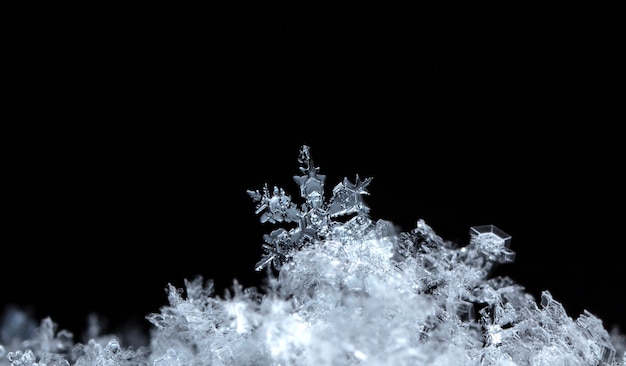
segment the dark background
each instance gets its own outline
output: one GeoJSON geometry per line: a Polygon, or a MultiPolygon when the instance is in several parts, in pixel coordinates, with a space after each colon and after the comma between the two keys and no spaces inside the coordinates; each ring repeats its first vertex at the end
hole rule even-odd
{"type": "Polygon", "coordinates": [[[345,177],[373,177],[366,199],[374,219],[386,219],[409,231],[421,217],[443,238],[468,243],[470,226],[492,224],[512,235],[512,249],[518,254],[514,263],[499,267],[496,273],[512,277],[538,298],[542,290],[549,290],[575,319],[585,308],[600,317],[608,328],[616,324],[624,329],[624,156],[623,148],[618,49],[595,39],[578,39],[570,46],[558,40],[525,44],[488,43],[481,46],[429,47],[424,33],[412,28],[414,21],[396,14],[331,14],[319,10],[250,10],[202,13],[183,17],[107,17],[49,21],[14,31],[20,36],[9,56],[7,109],[5,115],[4,192],[2,242],[2,286],[0,306],[19,305],[38,318],[49,316],[63,328],[82,333],[89,313],[95,312],[106,318],[111,332],[131,323],[147,328],[146,315],[167,304],[165,289],[168,283],[178,286],[198,275],[215,281],[218,296],[237,279],[244,287],[261,285],[265,274],[253,270],[261,256],[262,235],[276,227],[260,223],[246,190],[279,185],[299,203],[298,188],[291,177],[298,174],[298,148],[306,143],[326,180],[326,194],[345,177]]]}

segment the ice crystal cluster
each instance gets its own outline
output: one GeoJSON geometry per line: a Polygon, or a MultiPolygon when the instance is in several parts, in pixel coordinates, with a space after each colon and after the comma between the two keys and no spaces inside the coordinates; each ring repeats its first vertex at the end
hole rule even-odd
{"type": "Polygon", "coordinates": [[[201,277],[185,281],[185,288],[167,287],[169,305],[145,317],[153,325],[148,347],[124,347],[117,335],[99,335],[95,330],[87,342],[75,342],[71,333],[60,330],[49,317],[36,326],[17,310],[4,318],[0,334],[2,365],[23,366],[75,366],[144,365],[167,366],[234,365],[411,365],[586,366],[626,364],[626,338],[616,330],[607,331],[598,317],[586,311],[575,318],[569,317],[562,305],[546,290],[537,300],[509,277],[490,276],[495,265],[513,262],[516,254],[510,249],[511,237],[499,228],[489,225],[470,227],[470,241],[464,245],[444,240],[421,218],[410,232],[402,232],[389,221],[372,219],[364,199],[370,179],[344,180],[333,188],[329,199],[324,194],[325,177],[314,164],[308,146],[301,146],[299,158],[301,175],[294,176],[302,201],[299,205],[280,187],[246,191],[254,203],[261,222],[280,226],[264,236],[264,254],[255,268],[268,274],[265,288],[242,288],[235,279],[232,287],[222,295],[216,294],[212,282],[201,277]]]}

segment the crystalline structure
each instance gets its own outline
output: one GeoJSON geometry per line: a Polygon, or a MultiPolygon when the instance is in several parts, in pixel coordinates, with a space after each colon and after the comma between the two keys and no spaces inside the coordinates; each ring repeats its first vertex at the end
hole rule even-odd
{"type": "Polygon", "coordinates": [[[59,332],[50,320],[45,320],[36,329],[17,312],[9,314],[4,323],[0,349],[6,355],[0,366],[113,366],[203,366],[207,365],[304,366],[314,365],[405,366],[624,366],[626,356],[626,338],[617,329],[607,332],[599,318],[586,311],[574,320],[547,290],[538,301],[508,276],[490,276],[495,266],[512,262],[516,255],[510,248],[512,237],[493,225],[470,227],[470,242],[464,245],[443,239],[422,219],[417,219],[415,229],[403,233],[389,221],[372,219],[364,197],[371,179],[344,180],[333,188],[331,197],[327,199],[324,192],[326,178],[314,164],[308,146],[302,146],[299,159],[301,175],[293,176],[303,202],[298,206],[282,188],[247,190],[262,223],[282,226],[263,236],[264,254],[254,268],[267,271],[268,277],[264,289],[242,288],[235,279],[232,288],[222,296],[216,296],[213,281],[200,277],[185,281],[185,289],[167,286],[168,305],[145,317],[153,325],[149,348],[125,348],[115,336],[96,335],[88,342],[71,346],[71,334],[59,332]]]}
{"type": "Polygon", "coordinates": [[[468,250],[468,258],[475,266],[482,262],[482,269],[487,273],[497,264],[502,263],[510,263],[514,261],[515,257],[515,253],[509,248],[511,241],[511,236],[493,225],[483,225],[470,228],[470,242],[468,250]]]}
{"type": "MultiPolygon", "coordinates": [[[[281,205],[279,210],[271,209],[256,191],[247,191],[257,203],[257,213],[288,217],[299,224],[296,228],[275,230],[265,238],[266,255],[257,270],[271,262],[280,272],[276,282],[280,284],[280,293],[307,310],[300,332],[319,346],[329,337],[344,347],[341,363],[334,358],[333,364],[444,364],[509,365],[565,364],[572,365],[620,364],[608,335],[597,318],[587,312],[575,321],[568,317],[562,305],[545,290],[539,304],[509,277],[488,277],[495,265],[514,262],[515,252],[510,249],[511,236],[493,225],[470,227],[470,244],[463,246],[441,239],[422,218],[410,232],[398,232],[392,224],[384,220],[373,221],[363,198],[371,178],[361,181],[357,175],[355,184],[346,179],[335,186],[329,199],[325,200],[323,189],[325,178],[313,164],[309,147],[303,146],[300,153],[301,171],[307,175],[294,177],[305,203],[299,209],[294,205],[281,205]],[[373,334],[399,334],[404,343],[391,353],[384,353],[392,346],[379,339],[360,339],[349,331],[367,334],[366,328],[373,334]],[[382,317],[386,322],[368,328],[357,314],[367,317],[371,323],[382,317]],[[335,333],[316,338],[318,327],[332,327],[335,333]],[[352,217],[344,222],[334,221],[343,214],[352,217]],[[395,318],[403,318],[402,324],[389,325],[395,318]],[[441,346],[452,352],[437,353],[441,346]],[[365,311],[375,307],[375,314],[365,311]],[[398,316],[411,313],[412,317],[398,316]]],[[[308,344],[301,349],[289,349],[291,353],[306,354],[308,344]]],[[[286,364],[299,364],[283,358],[286,364]]],[[[331,360],[314,358],[316,362],[331,360]]]]}
{"type": "Polygon", "coordinates": [[[514,261],[515,253],[509,249],[511,237],[503,231],[492,225],[484,225],[470,228],[470,233],[471,237],[470,241],[470,245],[475,246],[477,251],[486,256],[490,260],[500,263],[509,263],[514,261]]]}
{"type": "Polygon", "coordinates": [[[282,188],[275,187],[271,196],[266,185],[263,189],[263,195],[258,191],[248,191],[249,196],[257,203],[256,213],[261,215],[261,222],[297,222],[297,227],[290,230],[280,229],[275,230],[264,237],[266,243],[263,247],[267,253],[262,260],[256,264],[256,269],[260,270],[270,263],[278,270],[290,257],[290,253],[303,247],[306,243],[310,243],[328,238],[334,223],[331,218],[336,216],[352,214],[365,215],[369,210],[360,196],[367,193],[366,188],[372,178],[361,181],[357,174],[356,183],[352,183],[346,178],[343,183],[339,183],[333,190],[334,195],[329,204],[324,201],[324,189],[325,175],[318,174],[319,170],[311,159],[309,147],[305,145],[301,148],[299,161],[302,165],[299,170],[305,175],[292,177],[300,187],[300,196],[306,200],[299,209],[282,188]]]}

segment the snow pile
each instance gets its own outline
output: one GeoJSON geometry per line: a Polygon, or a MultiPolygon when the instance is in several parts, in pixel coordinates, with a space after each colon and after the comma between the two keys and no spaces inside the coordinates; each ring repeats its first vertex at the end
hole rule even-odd
{"type": "Polygon", "coordinates": [[[470,243],[462,245],[441,239],[421,218],[411,232],[400,232],[391,222],[371,219],[363,197],[371,179],[344,180],[333,188],[330,200],[324,197],[325,177],[313,163],[308,146],[302,146],[299,158],[301,175],[294,177],[304,202],[297,206],[281,187],[249,192],[262,223],[289,225],[264,235],[264,255],[254,268],[268,273],[265,288],[242,288],[237,282],[222,296],[216,295],[212,280],[200,277],[185,281],[185,288],[168,287],[169,304],[146,318],[153,326],[148,347],[125,347],[117,335],[99,335],[96,329],[87,343],[76,343],[71,333],[62,330],[49,318],[37,325],[17,309],[6,314],[0,329],[0,365],[31,366],[153,365],[159,366],[234,365],[548,365],[626,365],[626,338],[616,330],[608,332],[597,317],[586,311],[575,319],[567,315],[563,306],[546,290],[538,301],[510,278],[489,276],[496,264],[513,262],[516,254],[510,249],[511,237],[499,228],[489,225],[470,228],[470,243]]]}

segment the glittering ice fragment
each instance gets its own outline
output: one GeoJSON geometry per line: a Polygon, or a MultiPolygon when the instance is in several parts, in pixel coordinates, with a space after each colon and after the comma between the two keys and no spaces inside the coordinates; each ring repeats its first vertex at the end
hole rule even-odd
{"type": "Polygon", "coordinates": [[[370,193],[365,189],[372,179],[373,178],[368,178],[361,182],[359,175],[356,175],[356,181],[354,184],[345,177],[343,182],[336,185],[333,190],[333,196],[331,200],[328,212],[331,217],[356,213],[365,214],[369,212],[369,208],[365,203],[362,196],[370,193]]]}
{"type": "Polygon", "coordinates": [[[36,358],[32,350],[28,349],[24,351],[20,350],[13,352],[8,352],[7,359],[14,365],[21,365],[28,366],[35,365],[36,358]]]}
{"type": "Polygon", "coordinates": [[[552,320],[558,324],[564,323],[570,319],[561,303],[554,299],[549,291],[544,290],[541,294],[541,305],[544,310],[551,316],[552,320]]]}
{"type": "Polygon", "coordinates": [[[494,245],[508,247],[510,246],[511,236],[500,229],[493,225],[483,225],[479,226],[474,226],[470,228],[470,234],[473,240],[489,240],[493,241],[494,245]]]}
{"type": "Polygon", "coordinates": [[[282,188],[274,187],[272,195],[270,195],[267,185],[263,186],[263,195],[257,189],[256,191],[248,190],[247,193],[257,204],[256,214],[261,214],[260,220],[262,223],[267,222],[273,223],[280,222],[292,222],[298,219],[297,209],[294,203],[291,202],[291,198],[282,188]]]}
{"type": "Polygon", "coordinates": [[[595,345],[592,349],[601,361],[611,365],[615,357],[616,351],[609,339],[609,333],[604,328],[601,320],[585,309],[575,322],[575,324],[583,330],[583,334],[587,336],[587,339],[595,345]]]}
{"type": "Polygon", "coordinates": [[[493,304],[500,300],[500,295],[497,290],[490,286],[490,285],[486,283],[478,286],[471,290],[471,297],[473,301],[480,303],[493,304]]]}
{"type": "Polygon", "coordinates": [[[466,322],[473,322],[475,319],[475,313],[474,304],[470,302],[462,300],[458,300],[450,303],[447,307],[450,312],[458,316],[461,321],[466,322]]]}
{"type": "Polygon", "coordinates": [[[470,245],[474,247],[483,254],[490,260],[500,263],[510,263],[514,261],[516,253],[509,249],[511,241],[511,236],[493,225],[483,225],[481,226],[475,226],[470,228],[470,245]]]}
{"type": "Polygon", "coordinates": [[[445,241],[439,236],[434,231],[423,219],[419,219],[416,224],[415,228],[409,232],[401,232],[398,236],[399,240],[397,241],[396,248],[397,254],[401,257],[414,257],[422,254],[434,252],[443,252],[447,249],[451,249],[452,245],[445,241]]]}
{"type": "Polygon", "coordinates": [[[319,208],[323,204],[324,184],[326,177],[327,176],[318,174],[320,168],[315,166],[310,154],[310,148],[304,144],[300,150],[300,154],[298,161],[303,165],[298,169],[305,175],[299,176],[294,176],[293,179],[300,187],[301,197],[306,199],[309,204],[314,208],[319,208]]]}

